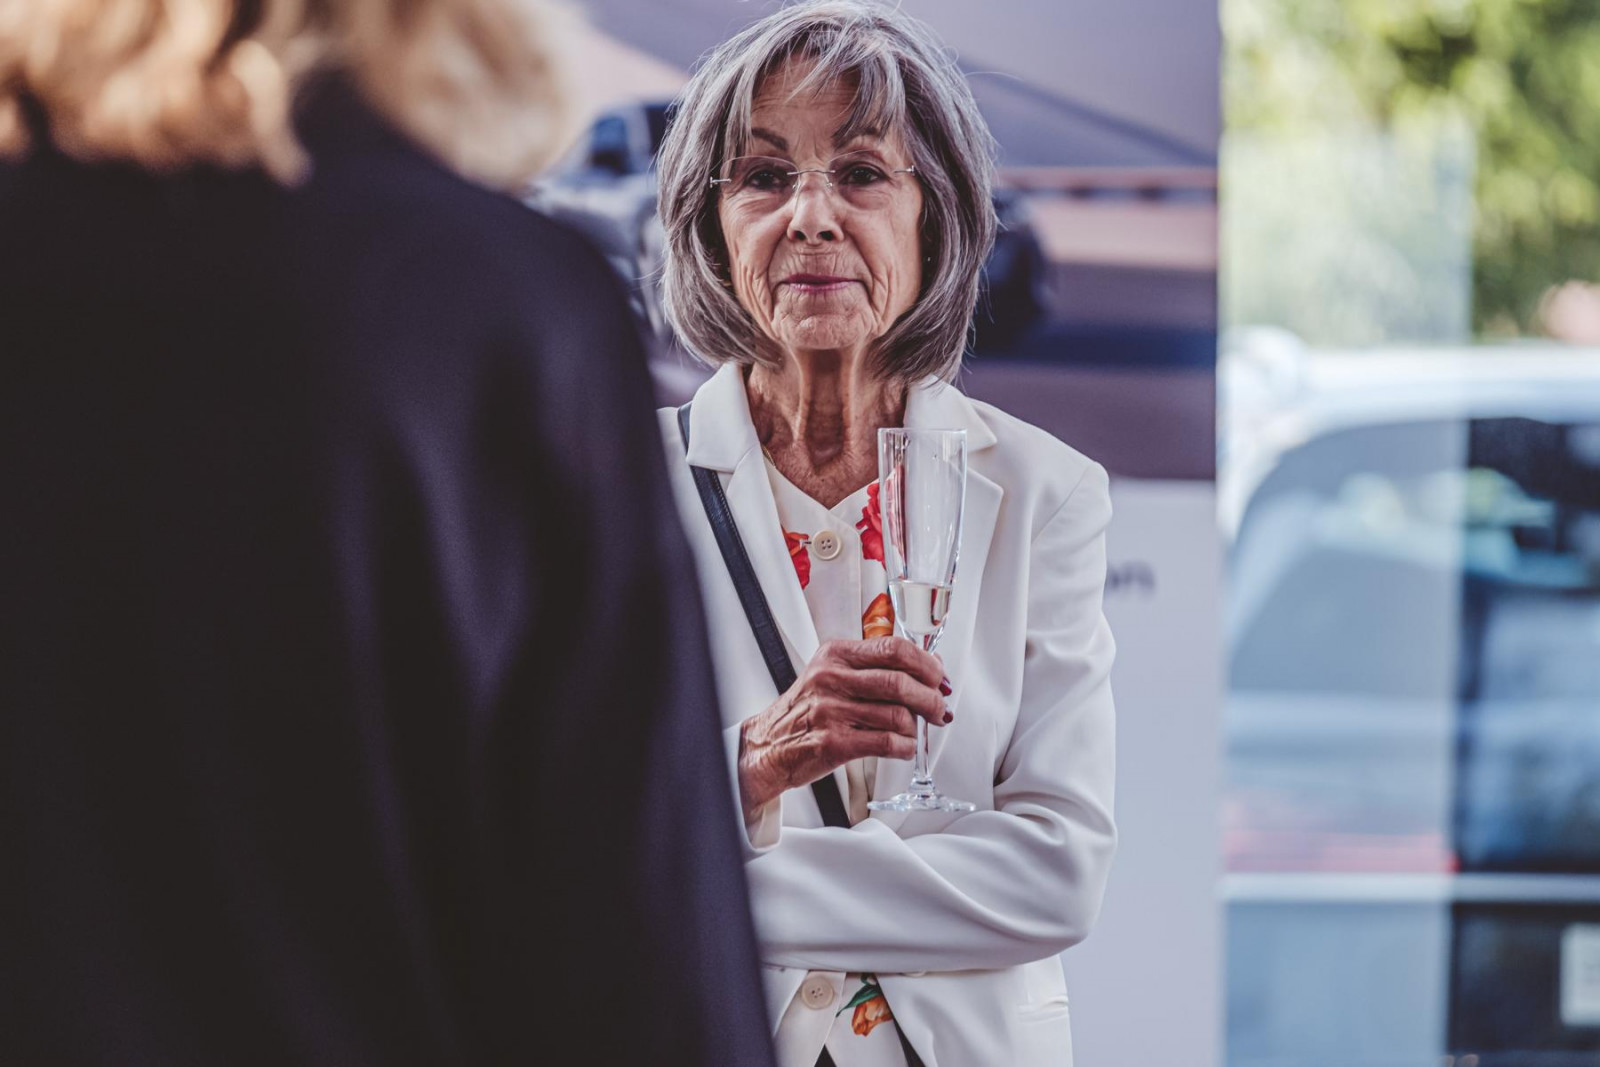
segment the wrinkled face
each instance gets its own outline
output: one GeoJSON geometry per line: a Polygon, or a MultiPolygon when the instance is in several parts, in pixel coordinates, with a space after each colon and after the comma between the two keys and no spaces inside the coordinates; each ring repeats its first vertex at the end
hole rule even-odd
{"type": "Polygon", "coordinates": [[[892,134],[858,136],[842,144],[836,139],[854,100],[853,87],[833,86],[791,100],[792,88],[804,77],[809,65],[797,60],[765,79],[753,103],[753,141],[744,153],[791,162],[790,171],[835,166],[830,189],[824,174],[808,173],[788,180],[775,166],[749,174],[742,191],[732,182],[720,186],[718,210],[734,292],[759,329],[786,353],[802,350],[860,350],[885,333],[914,304],[922,283],[920,228],[923,195],[915,174],[894,172],[913,164],[902,139],[892,134]],[[796,183],[791,196],[785,184],[791,179],[796,183]]]}

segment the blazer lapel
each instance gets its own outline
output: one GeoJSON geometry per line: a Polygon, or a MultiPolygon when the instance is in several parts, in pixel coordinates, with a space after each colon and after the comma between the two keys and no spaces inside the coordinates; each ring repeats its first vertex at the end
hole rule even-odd
{"type": "Polygon", "coordinates": [[[727,364],[696,392],[691,413],[689,464],[717,470],[747,554],[798,673],[816,652],[819,640],[786,546],[760,444],[751,421],[740,368],[727,364]]]}
{"type": "MultiPolygon", "coordinates": [[[[994,435],[970,401],[951,385],[931,379],[916,388],[909,394],[905,421],[908,428],[968,430],[968,473],[963,513],[962,540],[949,618],[936,650],[943,660],[954,690],[948,704],[959,715],[967,663],[974,636],[983,575],[1003,495],[1000,485],[975,470],[974,457],[995,444],[994,435]]],[[[873,791],[873,799],[886,799],[903,791],[909,783],[911,768],[910,761],[880,761],[873,791]]],[[[949,732],[945,728],[933,728],[929,738],[930,770],[937,780],[937,764],[949,732]]],[[[898,827],[908,813],[875,811],[874,816],[898,827]]]]}
{"type": "MultiPolygon", "coordinates": [[[[964,510],[961,556],[957,571],[949,618],[936,650],[943,659],[953,692],[948,701],[952,711],[959,711],[967,670],[967,664],[976,628],[977,608],[989,548],[1003,493],[996,483],[969,469],[964,510]]],[[[935,729],[930,738],[930,769],[935,765],[948,735],[948,730],[935,729]]]]}
{"type": "Polygon", "coordinates": [[[784,638],[796,672],[802,670],[816,652],[819,640],[784,538],[763,456],[758,446],[742,460],[724,483],[725,492],[747,552],[773,615],[784,638]]]}

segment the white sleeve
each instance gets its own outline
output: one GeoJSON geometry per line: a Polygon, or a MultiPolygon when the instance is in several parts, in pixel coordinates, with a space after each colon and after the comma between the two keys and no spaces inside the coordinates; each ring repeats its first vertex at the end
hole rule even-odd
{"type": "Polygon", "coordinates": [[[1110,519],[1108,482],[1103,468],[1092,464],[1068,498],[1033,539],[1021,708],[997,774],[994,810],[964,815],[939,832],[903,839],[880,820],[867,820],[849,829],[786,827],[781,846],[746,863],[765,963],[799,968],[894,973],[1007,967],[1050,956],[1084,939],[1098,914],[1115,844],[1112,810],[1115,759],[1114,712],[1109,677],[1115,646],[1101,607],[1105,572],[1105,531],[1110,519]]]}
{"type": "MultiPolygon", "coordinates": [[[[739,835],[742,853],[747,861],[765,853],[778,844],[781,832],[782,798],[781,793],[759,809],[754,819],[741,815],[743,833],[739,835]]],[[[743,814],[744,808],[739,783],[739,752],[741,741],[741,725],[737,724],[724,730],[725,755],[733,788],[735,811],[743,814]]]]}

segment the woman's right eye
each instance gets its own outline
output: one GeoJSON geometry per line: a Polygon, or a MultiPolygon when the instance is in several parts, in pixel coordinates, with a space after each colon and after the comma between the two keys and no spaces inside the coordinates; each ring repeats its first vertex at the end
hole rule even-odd
{"type": "Polygon", "coordinates": [[[763,166],[752,169],[745,175],[744,186],[753,190],[770,192],[775,191],[780,191],[786,183],[787,174],[775,166],[763,166]]]}

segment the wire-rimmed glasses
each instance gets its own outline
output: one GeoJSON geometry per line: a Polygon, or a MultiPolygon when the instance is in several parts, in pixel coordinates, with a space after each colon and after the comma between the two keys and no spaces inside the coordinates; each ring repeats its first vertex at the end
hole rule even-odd
{"type": "Polygon", "coordinates": [[[794,162],[780,157],[761,155],[740,156],[727,161],[709,180],[710,187],[720,190],[731,203],[766,210],[774,210],[786,203],[795,195],[805,174],[819,174],[826,188],[837,193],[854,208],[873,210],[886,206],[902,191],[910,175],[915,175],[916,167],[892,167],[873,153],[850,153],[833,158],[826,167],[800,168],[794,162]]]}

